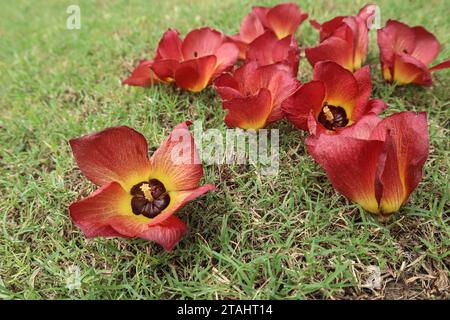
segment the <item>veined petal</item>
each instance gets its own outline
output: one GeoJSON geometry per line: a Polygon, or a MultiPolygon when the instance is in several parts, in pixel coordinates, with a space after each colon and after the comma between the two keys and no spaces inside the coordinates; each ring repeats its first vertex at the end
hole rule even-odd
{"type": "Polygon", "coordinates": [[[379,213],[377,194],[379,187],[376,182],[376,176],[379,159],[382,155],[384,141],[374,140],[366,140],[358,139],[341,135],[332,135],[322,134],[318,136],[311,136],[306,139],[307,148],[309,153],[320,165],[325,171],[329,179],[333,186],[337,191],[353,201],[358,203],[366,210],[375,214],[379,213]]]}
{"type": "Polygon", "coordinates": [[[178,191],[170,191],[169,193],[170,197],[170,201],[169,206],[165,209],[159,215],[152,219],[150,219],[149,225],[151,226],[156,225],[162,222],[186,205],[187,203],[204,194],[217,188],[214,185],[208,184],[190,190],[178,191]]]}
{"type": "Polygon", "coordinates": [[[153,71],[151,68],[153,64],[153,60],[141,60],[140,62],[133,71],[129,78],[121,82],[124,84],[132,86],[149,87],[153,84],[163,82],[153,71]]]}
{"type": "Polygon", "coordinates": [[[188,128],[189,122],[183,122],[175,127],[174,129],[152,156],[150,160],[150,172],[149,179],[157,179],[163,183],[167,191],[191,190],[197,188],[203,173],[202,167],[195,144],[193,137],[188,128]]]}
{"type": "Polygon", "coordinates": [[[142,216],[116,216],[112,218],[110,222],[113,228],[127,237],[133,238],[137,237],[158,243],[167,251],[171,251],[174,246],[178,243],[181,238],[187,231],[186,225],[177,216],[172,215],[167,217],[159,223],[149,223],[149,219],[142,216]]]}
{"type": "Polygon", "coordinates": [[[195,29],[189,32],[184,39],[181,48],[183,55],[184,60],[191,60],[207,56],[214,55],[216,51],[223,43],[223,39],[221,33],[215,30],[208,27],[203,27],[205,28],[195,29]]]}
{"type": "Polygon", "coordinates": [[[294,37],[292,36],[288,36],[280,40],[276,36],[272,31],[268,30],[262,35],[253,41],[249,46],[247,53],[247,60],[256,60],[260,66],[270,65],[276,63],[282,63],[292,68],[292,73],[295,77],[298,71],[299,58],[299,49],[294,37]]]}
{"type": "Polygon", "coordinates": [[[426,117],[426,113],[415,114],[414,112],[401,112],[383,119],[373,132],[370,139],[385,139],[386,160],[382,163],[385,164],[379,170],[379,174],[382,185],[382,195],[380,205],[382,214],[388,215],[398,211],[402,204],[406,202],[412,191],[416,188],[422,177],[422,170],[428,156],[429,150],[429,144],[428,129],[426,117]]]}
{"type": "Polygon", "coordinates": [[[70,144],[77,163],[80,169],[89,180],[98,185],[104,185],[111,182],[116,181],[120,183],[124,189],[129,190],[132,186],[148,177],[150,170],[150,165],[148,157],[148,147],[146,139],[141,134],[130,128],[125,126],[120,126],[107,129],[75,139],[70,140],[70,144]]]}
{"type": "Polygon", "coordinates": [[[211,80],[214,74],[216,68],[217,58],[213,55],[205,56],[201,58],[185,61],[180,64],[175,74],[175,80],[177,85],[182,88],[194,92],[199,92],[206,88],[211,80]]]}
{"type": "Polygon", "coordinates": [[[322,108],[325,96],[325,84],[321,81],[312,81],[303,85],[288,99],[282,104],[282,108],[288,119],[291,122],[299,129],[307,131],[308,129],[308,117],[311,112],[315,115],[319,113],[322,108]]]}
{"type": "Polygon", "coordinates": [[[411,54],[411,56],[417,59],[423,63],[423,64],[427,65],[434,61],[438,55],[440,50],[440,44],[434,35],[429,32],[421,26],[417,26],[410,29],[414,32],[415,38],[415,45],[414,49],[411,54]]]}
{"type": "Polygon", "coordinates": [[[393,80],[399,85],[404,85],[412,83],[428,86],[432,84],[431,74],[426,66],[418,60],[409,55],[403,54],[395,54],[395,59],[393,75],[393,80]]]}
{"type": "Polygon", "coordinates": [[[326,89],[326,95],[325,100],[331,105],[340,106],[345,109],[348,117],[351,117],[354,108],[357,102],[359,91],[359,85],[353,73],[339,65],[331,61],[325,61],[323,62],[319,62],[314,68],[314,80],[319,80],[324,82],[326,89]]]}
{"type": "Polygon", "coordinates": [[[312,66],[314,66],[319,62],[328,60],[333,61],[337,63],[347,69],[353,71],[353,57],[352,46],[349,46],[346,41],[338,37],[330,37],[322,42],[314,48],[305,48],[305,54],[307,59],[312,66]]]}
{"type": "Polygon", "coordinates": [[[214,86],[216,90],[220,96],[222,100],[230,100],[234,98],[238,98],[242,96],[240,92],[239,91],[239,85],[238,83],[232,75],[227,73],[225,73],[217,77],[214,81],[214,86]]]}
{"type": "Polygon", "coordinates": [[[265,127],[266,126],[273,107],[271,95],[270,91],[266,88],[262,88],[257,95],[229,100],[223,102],[223,108],[229,110],[228,114],[225,117],[225,122],[229,128],[253,129],[257,130],[265,127]]]}
{"type": "Polygon", "coordinates": [[[182,42],[177,31],[173,29],[168,29],[163,35],[159,43],[156,54],[156,60],[174,60],[179,62],[183,59],[182,50],[181,52],[182,42]]]}
{"type": "Polygon", "coordinates": [[[217,59],[216,65],[215,74],[218,74],[229,68],[235,64],[239,56],[239,49],[234,43],[226,42],[225,42],[216,50],[215,55],[217,59]]]}
{"type": "Polygon", "coordinates": [[[241,40],[247,44],[251,43],[254,40],[259,36],[264,33],[264,27],[261,22],[261,21],[258,16],[255,12],[251,11],[243,20],[240,27],[240,31],[239,36],[241,40]]]}
{"type": "Polygon", "coordinates": [[[169,59],[165,60],[155,60],[152,65],[152,69],[157,76],[161,79],[168,83],[174,82],[175,73],[180,63],[176,60],[172,60],[169,59]]]}
{"type": "Polygon", "coordinates": [[[289,35],[294,34],[299,26],[303,21],[307,19],[308,14],[302,11],[296,4],[292,3],[285,3],[274,6],[267,13],[266,17],[268,23],[279,39],[281,39],[289,35]]]}
{"type": "Polygon", "coordinates": [[[128,237],[110,226],[110,219],[117,216],[128,216],[133,215],[130,204],[131,198],[130,194],[124,190],[120,184],[116,182],[112,182],[104,185],[85,199],[72,203],[69,208],[71,218],[76,226],[80,228],[86,237],[89,238],[100,236],[107,237],[128,237]]]}
{"type": "Polygon", "coordinates": [[[450,68],[450,59],[445,61],[444,61],[440,63],[439,64],[434,66],[429,69],[430,72],[447,68],[450,68]]]}

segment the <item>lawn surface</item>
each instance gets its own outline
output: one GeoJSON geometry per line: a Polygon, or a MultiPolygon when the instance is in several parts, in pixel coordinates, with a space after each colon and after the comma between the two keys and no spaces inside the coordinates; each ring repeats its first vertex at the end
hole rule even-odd
{"type": "MultiPolygon", "coordinates": [[[[216,184],[219,189],[187,205],[177,215],[188,224],[189,232],[172,252],[166,253],[159,246],[140,239],[85,239],[68,217],[68,204],[89,194],[96,187],[84,178],[76,166],[68,144],[68,139],[112,126],[127,125],[143,133],[154,150],[177,123],[186,120],[202,120],[204,128],[225,129],[220,101],[211,88],[197,95],[165,87],[147,89],[125,87],[120,84],[140,59],[151,57],[162,33],[169,27],[177,28],[183,35],[193,28],[208,25],[228,33],[237,33],[241,20],[254,4],[273,5],[276,1],[216,0],[124,1],[9,1],[3,0],[0,21],[0,192],[0,298],[46,299],[50,298],[118,299],[193,298],[304,299],[327,298],[448,298],[449,294],[449,123],[449,74],[447,70],[435,73],[434,87],[425,89],[414,87],[394,88],[386,85],[380,77],[375,32],[371,32],[369,60],[373,70],[374,96],[384,99],[389,105],[383,116],[406,110],[427,112],[430,132],[430,155],[423,180],[407,205],[386,224],[382,224],[335,192],[321,170],[305,152],[304,135],[284,120],[272,127],[280,129],[281,162],[278,177],[267,177],[251,166],[205,166],[204,182],[216,184]],[[67,6],[76,2],[81,6],[81,30],[66,30],[67,6]],[[379,266],[382,278],[381,289],[372,290],[365,287],[371,266],[379,266]],[[67,289],[67,281],[79,269],[82,284],[78,289],[67,289]]],[[[411,25],[423,25],[437,36],[443,47],[437,63],[450,56],[448,11],[450,6],[447,0],[409,1],[384,1],[377,1],[381,8],[382,24],[389,18],[399,19],[411,25]]],[[[324,21],[338,15],[356,14],[364,1],[310,1],[297,1],[313,18],[324,21]]],[[[318,35],[306,21],[298,30],[297,37],[302,48],[317,42],[318,35]]],[[[299,77],[304,83],[311,78],[311,69],[305,58],[301,60],[299,77]]]]}

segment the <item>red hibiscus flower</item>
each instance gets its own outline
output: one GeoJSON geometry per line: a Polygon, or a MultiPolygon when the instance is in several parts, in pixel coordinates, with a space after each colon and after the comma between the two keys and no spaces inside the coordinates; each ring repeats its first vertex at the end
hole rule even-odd
{"type": "Polygon", "coordinates": [[[305,49],[305,54],[312,67],[318,62],[328,60],[333,61],[351,71],[355,71],[361,68],[367,57],[368,45],[368,27],[375,11],[372,5],[368,5],[361,9],[357,16],[339,16],[322,24],[312,19],[311,24],[320,31],[320,43],[316,47],[305,49]]]}
{"type": "Polygon", "coordinates": [[[288,99],[283,103],[282,108],[288,119],[298,128],[302,130],[308,130],[313,134],[319,134],[323,132],[331,134],[339,132],[344,128],[350,126],[355,123],[363,116],[369,113],[380,114],[386,107],[385,103],[378,99],[369,100],[372,88],[370,70],[368,65],[353,73],[334,62],[330,61],[324,61],[316,64],[314,68],[314,72],[313,81],[304,84],[288,99]]]}
{"type": "Polygon", "coordinates": [[[246,52],[249,44],[264,33],[267,30],[273,31],[277,38],[280,40],[290,35],[294,35],[297,29],[302,22],[307,19],[308,14],[304,12],[295,3],[285,3],[270,7],[253,7],[250,13],[242,21],[239,34],[228,37],[231,41],[237,44],[240,50],[240,59],[246,59],[246,52]]]}
{"type": "Polygon", "coordinates": [[[186,225],[173,214],[188,202],[205,193],[214,189],[213,185],[198,186],[202,175],[202,166],[199,162],[193,139],[187,127],[189,122],[179,124],[149,160],[148,155],[148,147],[145,138],[139,133],[128,127],[116,127],[71,140],[70,144],[77,163],[84,175],[100,188],[86,198],[70,205],[70,215],[74,223],[80,228],[87,238],[102,236],[107,237],[122,237],[131,238],[138,237],[156,242],[163,246],[165,250],[171,250],[186,232],[186,225]]]}
{"type": "Polygon", "coordinates": [[[154,59],[141,61],[129,78],[123,81],[124,84],[146,87],[158,82],[170,83],[175,82],[178,87],[194,92],[198,92],[204,89],[217,76],[235,63],[238,57],[239,51],[236,45],[224,41],[223,35],[219,32],[210,28],[206,27],[205,28],[195,29],[188,33],[185,38],[181,40],[177,31],[172,29],[165,32],[160,42],[154,59]]]}
{"type": "Polygon", "coordinates": [[[382,120],[374,115],[366,116],[355,126],[342,131],[340,135],[331,135],[309,136],[306,141],[308,151],[324,170],[335,189],[349,199],[359,204],[366,210],[377,215],[383,220],[400,209],[421,180],[423,167],[429,153],[429,142],[426,113],[403,112],[397,113],[382,120]]]}
{"type": "Polygon", "coordinates": [[[280,63],[287,65],[291,69],[293,76],[297,76],[300,56],[300,51],[294,36],[291,35],[279,40],[272,31],[267,31],[251,43],[248,48],[246,58],[247,56],[247,61],[256,60],[260,66],[271,65],[269,64],[280,63]]]}
{"type": "Polygon", "coordinates": [[[265,127],[271,123],[280,120],[284,115],[281,109],[281,105],[289,96],[293,94],[299,85],[299,81],[293,76],[291,70],[287,66],[280,64],[274,64],[266,66],[258,66],[257,61],[251,61],[239,68],[232,74],[225,74],[216,79],[214,85],[222,99],[223,103],[223,108],[229,111],[225,118],[225,122],[227,126],[233,128],[238,127],[244,129],[253,129],[257,130],[265,127]]]}
{"type": "Polygon", "coordinates": [[[384,28],[378,30],[378,44],[380,51],[380,57],[383,75],[384,79],[389,82],[394,82],[399,85],[414,84],[428,86],[432,84],[431,72],[441,69],[450,67],[450,60],[447,60],[429,69],[428,65],[433,62],[438,55],[440,50],[440,44],[434,35],[421,26],[410,27],[403,23],[393,20],[389,20],[384,28]]]}

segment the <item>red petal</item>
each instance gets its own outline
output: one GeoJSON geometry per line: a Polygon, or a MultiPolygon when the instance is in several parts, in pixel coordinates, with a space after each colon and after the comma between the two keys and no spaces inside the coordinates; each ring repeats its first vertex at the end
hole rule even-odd
{"type": "Polygon", "coordinates": [[[353,70],[353,58],[352,47],[348,45],[346,41],[338,37],[330,37],[321,43],[317,46],[313,48],[306,48],[305,53],[306,57],[311,65],[315,66],[316,63],[327,60],[336,62],[345,68],[349,70],[353,70]]]}
{"type": "Polygon", "coordinates": [[[273,105],[270,91],[268,89],[262,88],[257,95],[229,100],[223,102],[223,108],[229,110],[229,111],[225,118],[225,122],[229,128],[253,129],[257,130],[263,128],[267,125],[269,117],[272,111],[273,105]]]}
{"type": "Polygon", "coordinates": [[[161,181],[165,186],[166,190],[171,191],[188,190],[197,188],[203,173],[202,167],[195,144],[193,137],[188,128],[189,122],[183,122],[175,127],[174,129],[152,156],[150,160],[151,168],[150,179],[155,178],[161,181]]]}
{"type": "Polygon", "coordinates": [[[263,66],[275,63],[282,63],[288,66],[292,69],[292,73],[295,77],[298,71],[299,59],[299,49],[294,37],[289,36],[279,41],[275,34],[271,31],[267,31],[250,44],[247,53],[247,60],[256,60],[260,66],[263,66]]]}
{"type": "Polygon", "coordinates": [[[214,55],[217,49],[221,46],[223,42],[223,38],[220,32],[210,28],[204,27],[205,28],[195,29],[189,32],[186,36],[182,44],[182,51],[184,60],[188,60],[195,59],[207,56],[214,55]]]}
{"type": "Polygon", "coordinates": [[[314,69],[314,80],[319,80],[324,82],[326,89],[326,96],[325,100],[331,105],[340,106],[344,108],[348,115],[352,115],[356,103],[358,98],[359,90],[359,85],[353,73],[333,62],[329,61],[317,63],[314,69]]]}
{"type": "Polygon", "coordinates": [[[344,19],[345,24],[349,26],[351,30],[351,38],[353,42],[353,71],[359,69],[365,61],[367,56],[368,48],[368,31],[367,26],[364,20],[358,17],[348,17],[344,19]]]}
{"type": "Polygon", "coordinates": [[[377,30],[377,38],[378,44],[380,51],[380,55],[381,61],[391,67],[394,63],[395,55],[406,52],[409,53],[413,52],[415,45],[415,34],[413,30],[408,26],[398,21],[392,20],[388,20],[385,27],[381,29],[377,30]]]}
{"type": "MultiPolygon", "coordinates": [[[[382,120],[382,119],[378,117],[375,113],[369,113],[363,116],[360,120],[354,123],[354,124],[344,128],[336,130],[340,135],[365,140],[369,140],[374,130],[382,120]]],[[[379,140],[385,140],[380,138],[379,140]]]]}
{"type": "Polygon", "coordinates": [[[86,198],[80,201],[72,203],[69,208],[71,218],[76,226],[80,228],[86,237],[89,238],[100,236],[107,237],[126,237],[111,227],[109,222],[112,217],[119,216],[129,215],[131,210],[130,202],[131,200],[130,195],[123,189],[119,183],[114,182],[103,185],[103,186],[86,198]]]}
{"type": "Polygon", "coordinates": [[[431,75],[427,67],[418,60],[409,55],[403,54],[395,55],[394,69],[393,80],[399,85],[404,85],[412,83],[420,85],[428,86],[432,84],[432,80],[431,75]]]}
{"type": "Polygon", "coordinates": [[[329,179],[333,186],[337,191],[353,201],[358,203],[365,209],[373,213],[378,213],[378,205],[376,193],[379,188],[376,185],[376,176],[379,159],[382,154],[383,141],[371,140],[373,141],[357,139],[340,135],[332,135],[322,134],[319,136],[309,136],[306,141],[308,151],[326,172],[329,179]]]}
{"type": "Polygon", "coordinates": [[[146,140],[141,134],[126,126],[110,128],[102,131],[84,136],[80,138],[70,140],[70,144],[77,163],[84,175],[95,184],[102,185],[115,181],[120,183],[126,189],[130,188],[135,184],[148,178],[149,172],[148,148],[146,140]]]}
{"type": "Polygon", "coordinates": [[[363,116],[369,113],[380,114],[387,106],[383,101],[379,99],[375,99],[368,101],[371,94],[372,88],[371,79],[371,75],[369,66],[365,66],[354,73],[354,77],[358,83],[359,89],[359,94],[356,106],[353,112],[351,117],[354,122],[359,120],[363,116]]]}
{"type": "Polygon", "coordinates": [[[247,44],[251,43],[251,42],[259,36],[264,33],[264,27],[261,22],[257,14],[253,11],[251,11],[243,20],[240,27],[240,31],[239,36],[241,40],[242,41],[247,44]]]}
{"type": "Polygon", "coordinates": [[[438,41],[434,35],[429,32],[424,28],[420,26],[417,26],[410,29],[414,32],[415,38],[415,47],[411,55],[415,58],[422,62],[423,64],[427,65],[434,61],[438,55],[440,50],[440,45],[438,41]]]}
{"type": "Polygon", "coordinates": [[[167,217],[161,222],[154,224],[150,224],[143,219],[148,219],[144,217],[141,221],[141,216],[118,216],[112,219],[111,220],[111,224],[115,230],[129,237],[137,237],[158,243],[167,251],[171,251],[174,246],[178,243],[181,238],[187,231],[186,225],[180,219],[173,215],[167,217]]]}
{"type": "Polygon", "coordinates": [[[104,186],[85,199],[74,203],[70,207],[70,213],[74,222],[83,232],[87,238],[99,236],[104,236],[108,237],[112,236],[127,237],[133,238],[138,237],[156,242],[163,246],[165,250],[170,251],[173,247],[186,232],[186,226],[182,221],[172,214],[178,210],[188,202],[205,193],[215,188],[211,185],[207,185],[191,190],[170,192],[171,201],[168,208],[154,219],[149,219],[143,216],[137,216],[132,213],[130,203],[131,197],[116,181],[104,186]]]}
{"type": "Polygon", "coordinates": [[[229,43],[223,43],[217,50],[215,54],[215,55],[217,59],[216,65],[215,74],[218,74],[222,72],[235,64],[239,56],[239,48],[233,43],[227,42],[229,43]]]}
{"type": "Polygon", "coordinates": [[[161,82],[161,81],[155,74],[151,69],[153,62],[152,60],[141,60],[137,67],[133,71],[129,78],[128,78],[121,83],[133,86],[149,87],[153,84],[161,82]]]}
{"type": "Polygon", "coordinates": [[[282,108],[286,115],[289,121],[293,123],[299,129],[307,131],[308,129],[308,118],[311,111],[315,115],[319,113],[322,107],[325,96],[325,84],[321,81],[312,81],[301,86],[299,90],[282,104],[282,108]]]}
{"type": "Polygon", "coordinates": [[[365,21],[368,28],[372,25],[377,9],[377,5],[369,4],[368,4],[361,8],[357,16],[364,20],[365,21]]]}
{"type": "Polygon", "coordinates": [[[429,71],[431,72],[442,69],[449,68],[450,68],[450,60],[447,60],[443,62],[430,68],[429,71]]]}
{"type": "Polygon", "coordinates": [[[211,55],[212,56],[207,56],[197,59],[186,61],[180,64],[175,74],[175,79],[177,86],[190,91],[195,92],[199,92],[208,86],[209,83],[214,75],[217,60],[215,56],[211,55]]]}
{"type": "Polygon", "coordinates": [[[266,88],[270,91],[273,105],[276,110],[280,111],[281,107],[281,103],[293,94],[297,90],[299,83],[297,79],[293,77],[290,68],[280,64],[275,64],[271,65],[258,67],[253,74],[251,74],[247,83],[244,83],[245,87],[252,92],[258,92],[259,88],[266,88]]]}
{"type": "Polygon", "coordinates": [[[308,15],[299,8],[297,4],[291,3],[283,3],[275,6],[268,11],[266,16],[267,22],[275,33],[279,39],[281,39],[289,35],[294,34],[299,26],[303,21],[307,19],[308,15]]]}
{"type": "Polygon", "coordinates": [[[371,139],[385,139],[386,159],[383,166],[379,172],[382,184],[381,211],[386,214],[392,213],[398,211],[401,205],[406,202],[412,191],[416,188],[422,177],[422,170],[429,153],[429,144],[428,129],[426,117],[426,113],[421,113],[418,115],[413,112],[401,112],[385,118],[377,127],[372,134],[371,139]]]}
{"type": "Polygon", "coordinates": [[[160,223],[172,215],[183,207],[189,202],[202,195],[208,192],[216,189],[214,185],[208,184],[196,188],[191,190],[179,191],[170,191],[169,193],[171,201],[166,209],[161,213],[150,221],[148,225],[154,225],[160,223]]]}
{"type": "Polygon", "coordinates": [[[174,80],[175,74],[177,69],[179,65],[179,61],[175,60],[155,60],[152,65],[152,68],[155,73],[158,77],[162,79],[166,82],[173,82],[174,80]]]}
{"type": "Polygon", "coordinates": [[[214,80],[214,86],[216,90],[219,94],[222,100],[232,100],[230,99],[241,97],[241,93],[239,91],[239,84],[231,74],[223,74],[214,80]]]}
{"type": "Polygon", "coordinates": [[[181,48],[182,46],[182,42],[177,31],[173,29],[168,29],[163,35],[159,43],[155,60],[170,60],[181,61],[183,58],[181,48]]]}
{"type": "Polygon", "coordinates": [[[344,16],[338,16],[320,25],[320,42],[322,42],[330,37],[335,33],[337,29],[343,25],[344,16]]]}

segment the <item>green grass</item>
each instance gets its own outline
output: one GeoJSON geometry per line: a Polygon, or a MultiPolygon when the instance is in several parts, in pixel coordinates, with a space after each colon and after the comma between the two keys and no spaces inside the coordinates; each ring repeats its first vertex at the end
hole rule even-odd
{"type": "MultiPolygon", "coordinates": [[[[273,1],[252,1],[243,5],[240,0],[192,1],[73,1],[11,2],[3,0],[0,21],[0,144],[0,299],[64,299],[245,298],[305,299],[328,298],[449,298],[449,292],[449,131],[449,71],[436,72],[434,86],[428,89],[415,87],[391,88],[381,80],[374,31],[371,35],[369,62],[373,68],[374,96],[382,98],[391,106],[383,115],[405,110],[428,111],[431,148],[423,179],[410,201],[389,223],[384,225],[336,193],[321,170],[305,152],[304,135],[285,121],[273,126],[280,129],[281,163],[277,178],[263,176],[251,166],[205,166],[204,182],[217,184],[218,190],[191,203],[177,214],[188,224],[189,232],[172,252],[166,253],[157,245],[138,239],[95,239],[87,241],[68,218],[68,205],[94,190],[75,165],[68,143],[70,138],[117,125],[128,125],[143,133],[155,149],[176,124],[187,119],[204,121],[204,127],[225,130],[220,101],[211,88],[197,95],[162,86],[147,90],[125,87],[120,84],[139,59],[152,56],[162,32],[170,26],[184,34],[192,28],[209,25],[228,33],[237,33],[240,21],[253,5],[277,3],[273,1]],[[82,29],[72,31],[65,28],[67,5],[77,2],[81,8],[82,29]],[[367,267],[380,266],[383,278],[382,289],[366,290],[367,267]],[[66,289],[67,269],[78,266],[82,279],[80,290],[66,289]]],[[[383,24],[389,18],[399,19],[411,25],[421,24],[434,33],[443,44],[439,62],[450,56],[448,0],[398,1],[379,0],[383,24]]],[[[337,15],[355,14],[364,1],[309,1],[296,1],[313,17],[323,21],[337,15]]],[[[305,22],[297,34],[301,47],[314,44],[319,35],[305,22]]],[[[311,67],[302,58],[299,77],[304,82],[311,78],[311,67]]]]}

